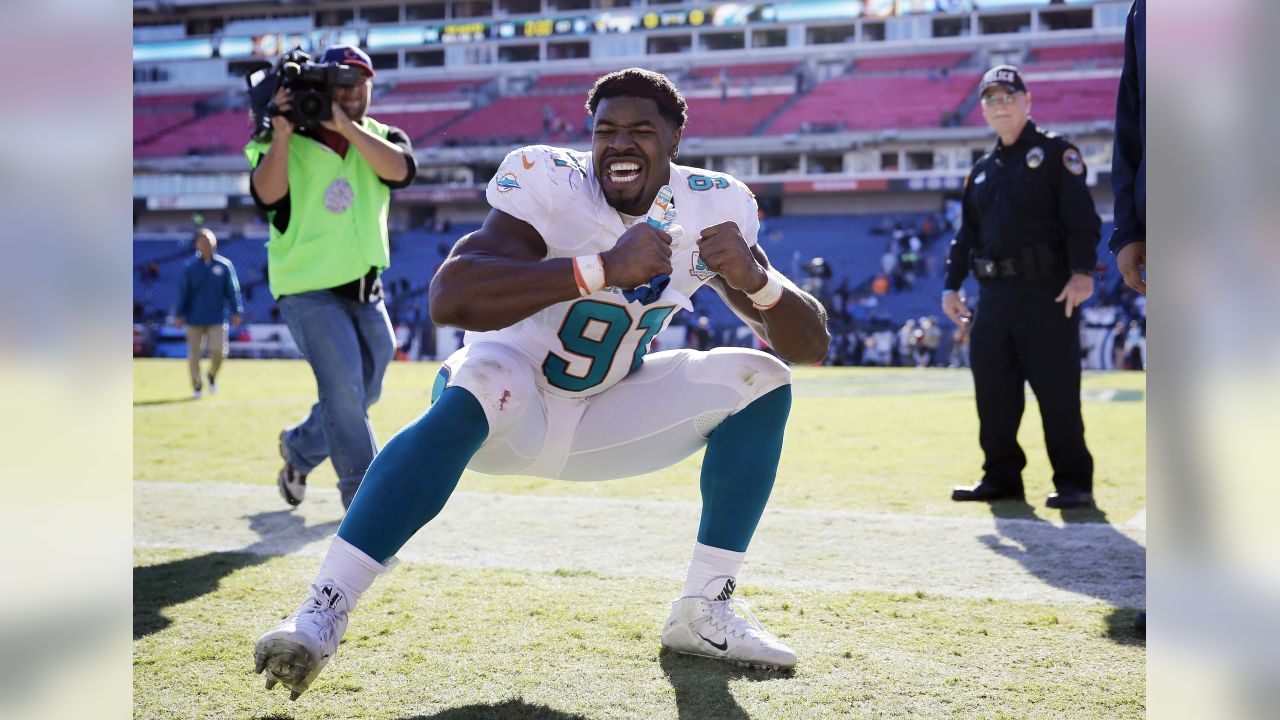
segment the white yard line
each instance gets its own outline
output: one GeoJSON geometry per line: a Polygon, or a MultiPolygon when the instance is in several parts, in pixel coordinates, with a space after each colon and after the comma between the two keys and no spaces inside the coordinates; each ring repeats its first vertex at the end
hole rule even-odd
{"type": "MultiPolygon", "coordinates": [[[[1051,604],[1145,606],[1145,523],[1136,518],[1127,525],[1062,524],[1020,519],[931,517],[834,511],[780,509],[767,511],[750,550],[741,581],[767,586],[910,592],[1051,604]]],[[[699,518],[699,507],[693,503],[456,492],[442,513],[400,552],[401,561],[478,568],[590,571],[605,575],[662,578],[678,583],[687,565],[699,518]]],[[[272,486],[217,483],[134,483],[134,547],[320,556],[337,526],[342,511],[334,489],[312,488],[303,504],[290,512],[272,486]]]]}

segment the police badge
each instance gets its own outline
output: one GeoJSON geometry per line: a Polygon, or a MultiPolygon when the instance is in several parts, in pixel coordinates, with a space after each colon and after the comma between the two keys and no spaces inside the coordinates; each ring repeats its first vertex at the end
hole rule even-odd
{"type": "Polygon", "coordinates": [[[1026,159],[1027,166],[1032,169],[1038,168],[1042,163],[1045,156],[1043,148],[1037,146],[1032,148],[1027,152],[1026,159]]]}

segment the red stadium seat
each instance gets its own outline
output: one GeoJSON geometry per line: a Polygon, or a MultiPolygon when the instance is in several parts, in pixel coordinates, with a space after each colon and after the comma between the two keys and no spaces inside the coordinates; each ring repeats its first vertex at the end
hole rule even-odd
{"type": "Polygon", "coordinates": [[[871,130],[893,128],[937,127],[942,125],[945,114],[956,111],[961,103],[975,88],[979,75],[975,73],[951,73],[947,80],[918,76],[870,76],[832,79],[821,83],[773,123],[766,134],[775,135],[797,132],[804,123],[822,126],[840,126],[849,130],[871,130]]]}
{"type": "MultiPolygon", "coordinates": [[[[1055,123],[1068,123],[1097,121],[1114,122],[1118,77],[1061,80],[1038,80],[1030,76],[1026,81],[1032,97],[1032,117],[1038,124],[1044,124],[1051,129],[1055,123]]],[[[980,103],[966,117],[965,124],[980,126],[985,124],[980,103]]]]}
{"type": "Polygon", "coordinates": [[[718,98],[692,98],[687,101],[689,118],[683,137],[733,137],[750,135],[753,129],[778,109],[791,96],[782,94],[757,95],[749,99],[735,96],[723,101],[718,98]]]}
{"type": "Polygon", "coordinates": [[[862,73],[883,72],[892,72],[952,68],[971,55],[968,51],[956,52],[870,57],[857,60],[855,66],[858,72],[862,73]]]}
{"type": "Polygon", "coordinates": [[[1124,45],[1119,43],[1051,46],[1034,49],[1026,65],[1029,66],[1044,63],[1070,63],[1074,65],[1091,62],[1099,66],[1118,67],[1123,63],[1124,53],[1124,45]]]}

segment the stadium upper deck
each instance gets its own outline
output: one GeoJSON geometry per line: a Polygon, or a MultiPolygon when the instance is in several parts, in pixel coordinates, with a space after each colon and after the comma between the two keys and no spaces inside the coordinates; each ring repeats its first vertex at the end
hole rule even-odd
{"type": "Polygon", "coordinates": [[[691,164],[736,174],[756,187],[786,195],[875,190],[946,192],[957,188],[964,172],[991,140],[977,110],[976,78],[990,63],[1013,62],[1022,65],[1035,98],[1033,116],[1079,141],[1093,170],[1109,165],[1110,128],[1121,55],[1125,1],[1051,3],[1021,0],[869,0],[865,2],[690,3],[641,0],[432,0],[402,3],[355,2],[278,5],[246,0],[212,3],[195,0],[135,1],[135,193],[142,209],[187,208],[223,193],[232,206],[244,200],[245,170],[240,152],[250,130],[242,74],[296,45],[313,50],[341,41],[368,48],[378,71],[372,115],[403,128],[414,140],[423,171],[416,186],[396,193],[404,202],[481,201],[478,191],[511,145],[535,142],[586,146],[590,126],[583,105],[587,88],[600,73],[637,64],[668,73],[685,92],[691,108],[682,156],[691,164]],[[191,193],[192,174],[205,176],[191,193]]]}

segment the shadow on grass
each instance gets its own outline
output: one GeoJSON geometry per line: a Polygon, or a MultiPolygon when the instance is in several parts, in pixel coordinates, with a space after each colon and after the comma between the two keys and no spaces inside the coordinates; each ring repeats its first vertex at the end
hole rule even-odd
{"type": "MultiPolygon", "coordinates": [[[[542,705],[531,704],[519,698],[515,698],[497,703],[489,704],[475,704],[444,710],[431,715],[404,716],[398,720],[591,720],[589,717],[577,714],[570,714],[542,705]]],[[[272,714],[258,717],[254,720],[298,720],[292,715],[272,714]]]]}
{"type": "Polygon", "coordinates": [[[133,573],[133,635],[134,641],[164,629],[172,623],[163,613],[165,609],[215,592],[223,578],[238,570],[264,563],[273,557],[288,554],[317,539],[336,532],[339,521],[335,520],[306,528],[304,519],[288,510],[259,513],[248,517],[250,528],[260,535],[261,540],[239,550],[215,552],[151,566],[135,567],[133,573]]]}
{"type": "Polygon", "coordinates": [[[1027,572],[1051,586],[1072,592],[1097,598],[1116,607],[1107,618],[1107,637],[1118,643],[1145,643],[1145,634],[1139,634],[1135,628],[1136,609],[1125,603],[1145,605],[1146,548],[1112,526],[1103,510],[1095,508],[1062,510],[1064,525],[1060,526],[1039,517],[1033,507],[1024,501],[1003,501],[990,504],[996,523],[997,534],[980,536],[979,540],[1000,555],[1017,560],[1027,572]]]}
{"type": "Polygon", "coordinates": [[[751,681],[773,680],[793,676],[793,671],[770,671],[749,669],[713,659],[684,655],[663,649],[659,658],[662,669],[675,691],[678,716],[681,720],[702,720],[706,718],[715,718],[723,720],[748,720],[750,716],[737,702],[730,691],[729,681],[744,679],[751,681]]]}
{"type": "Polygon", "coordinates": [[[152,400],[142,401],[134,401],[133,407],[151,406],[194,402],[199,399],[189,396],[185,396],[180,398],[172,398],[152,400]]]}
{"type": "Polygon", "coordinates": [[[494,704],[475,704],[446,710],[430,715],[407,716],[399,720],[590,720],[587,716],[566,713],[546,706],[527,703],[522,699],[517,698],[494,704]]]}
{"type": "Polygon", "coordinates": [[[1140,629],[1137,621],[1139,610],[1127,608],[1116,608],[1106,618],[1107,633],[1108,638],[1119,644],[1128,644],[1141,645],[1145,644],[1145,617],[1140,629]]]}

